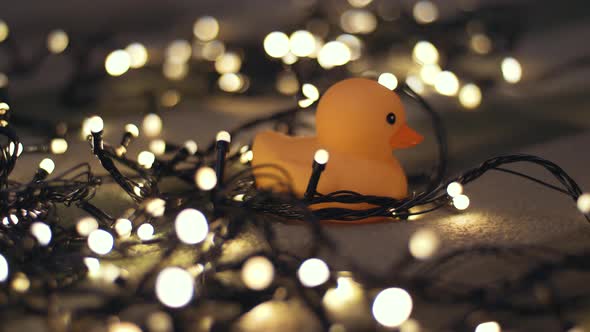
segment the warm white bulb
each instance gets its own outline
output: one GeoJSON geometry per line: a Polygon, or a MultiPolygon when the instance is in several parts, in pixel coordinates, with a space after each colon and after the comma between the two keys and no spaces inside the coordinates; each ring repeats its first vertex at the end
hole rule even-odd
{"type": "Polygon", "coordinates": [[[161,133],[163,124],[162,125],[162,120],[160,116],[158,114],[152,113],[148,113],[144,118],[142,124],[142,128],[144,133],[149,137],[153,137],[157,136],[161,133]]]}
{"type": "Polygon", "coordinates": [[[378,83],[384,86],[390,90],[395,90],[398,84],[398,80],[396,76],[394,74],[390,73],[382,73],[378,78],[378,83]]]}
{"type": "Polygon", "coordinates": [[[180,212],[175,219],[175,229],[177,237],[183,242],[187,244],[196,244],[204,241],[207,236],[209,230],[207,220],[203,213],[195,209],[189,208],[180,212]]]}
{"type": "Polygon", "coordinates": [[[502,60],[501,66],[501,70],[504,78],[507,82],[512,84],[516,83],[520,81],[522,76],[522,68],[518,60],[512,57],[508,57],[502,60]]]}
{"type": "MultiPolygon", "coordinates": [[[[14,142],[11,141],[9,145],[8,151],[10,156],[13,156],[15,152],[15,146],[14,142]]],[[[16,153],[17,157],[21,155],[23,151],[24,147],[21,142],[20,144],[19,142],[18,147],[16,153]]]]}
{"type": "Polygon", "coordinates": [[[455,197],[461,195],[463,192],[463,186],[458,182],[451,182],[447,187],[447,192],[450,197],[455,197]]]}
{"type": "Polygon", "coordinates": [[[113,322],[115,323],[110,324],[107,332],[142,332],[141,328],[135,324],[131,322],[113,322]]]}
{"type": "Polygon", "coordinates": [[[152,198],[145,203],[145,211],[154,217],[159,217],[163,216],[165,211],[166,201],[160,198],[152,198]]]}
{"type": "Polygon", "coordinates": [[[51,240],[52,236],[52,232],[50,227],[46,224],[42,222],[34,222],[31,226],[30,230],[33,236],[36,238],[40,245],[45,246],[49,244],[51,240]]]}
{"type": "Polygon", "coordinates": [[[221,131],[217,133],[216,137],[216,141],[220,141],[231,142],[231,135],[226,131],[221,131]]]}
{"type": "Polygon", "coordinates": [[[256,256],[248,259],[244,264],[242,268],[241,275],[242,280],[247,287],[253,290],[263,290],[270,286],[274,278],[274,267],[272,263],[265,257],[261,256],[256,256]]]}
{"type": "Polygon", "coordinates": [[[427,41],[420,41],[415,44],[413,51],[413,57],[415,61],[421,64],[434,64],[438,62],[439,58],[439,54],[437,48],[431,43],[427,41]]]}
{"type": "Polygon", "coordinates": [[[104,122],[102,118],[98,116],[93,116],[89,118],[87,123],[88,129],[91,133],[97,133],[103,130],[104,126],[104,122]]]}
{"type": "Polygon", "coordinates": [[[309,83],[305,83],[302,87],[302,94],[309,99],[314,101],[319,99],[320,96],[319,91],[314,85],[309,83]]]}
{"type": "Polygon", "coordinates": [[[76,225],[76,229],[79,235],[86,237],[90,235],[89,234],[95,230],[99,227],[98,223],[96,219],[92,217],[84,217],[78,221],[76,225]]]}
{"type": "Polygon", "coordinates": [[[267,54],[271,57],[276,58],[281,58],[286,55],[289,51],[289,38],[284,32],[275,31],[268,34],[265,38],[263,42],[264,49],[267,54]]]}
{"type": "Polygon", "coordinates": [[[220,89],[224,91],[233,93],[238,92],[244,87],[245,81],[242,75],[234,73],[224,73],[219,77],[218,81],[218,85],[220,89]]]}
{"type": "Polygon", "coordinates": [[[157,140],[152,140],[149,145],[149,148],[152,153],[159,156],[164,154],[166,149],[166,144],[164,140],[160,139],[155,139],[157,140]]]}
{"type": "Polygon", "coordinates": [[[289,39],[289,44],[291,52],[295,55],[299,57],[305,57],[310,55],[315,49],[315,38],[309,31],[303,30],[299,30],[292,33],[289,39]]]}
{"type": "Polygon", "coordinates": [[[323,149],[320,149],[316,151],[314,155],[314,161],[322,165],[326,164],[329,160],[329,155],[328,151],[323,149]]]}
{"type": "Polygon", "coordinates": [[[465,195],[462,194],[454,197],[453,198],[453,205],[459,210],[463,210],[467,209],[470,203],[469,197],[465,195]]]}
{"type": "Polygon", "coordinates": [[[579,211],[585,214],[589,214],[590,212],[590,193],[583,193],[585,194],[580,195],[577,200],[577,207],[579,211]]]}
{"type": "Polygon", "coordinates": [[[62,154],[66,152],[68,148],[68,144],[66,140],[63,138],[54,138],[53,140],[52,138],[50,145],[50,149],[53,154],[62,154]]]}
{"type": "MultiPolygon", "coordinates": [[[[363,44],[360,38],[351,34],[342,34],[337,37],[336,40],[345,44],[349,49],[351,53],[351,60],[356,60],[361,57],[362,53],[363,44]]],[[[318,46],[315,47],[319,52],[318,46]]],[[[317,44],[317,39],[316,42],[317,44]]]]}
{"type": "Polygon", "coordinates": [[[6,22],[2,20],[0,20],[0,42],[1,44],[4,40],[5,41],[9,34],[9,28],[6,22]]]}
{"type": "Polygon", "coordinates": [[[114,240],[111,234],[104,230],[100,229],[96,229],[90,233],[87,239],[87,243],[89,248],[95,253],[101,255],[105,255],[109,253],[112,249],[114,245],[114,240]]]}
{"type": "Polygon", "coordinates": [[[462,106],[466,108],[471,109],[478,107],[481,103],[482,98],[482,94],[480,88],[474,84],[470,83],[465,85],[460,89],[459,94],[459,100],[462,106]]]}
{"type": "Polygon", "coordinates": [[[227,52],[219,56],[215,61],[215,68],[217,72],[221,74],[228,73],[235,73],[239,71],[241,67],[242,62],[240,57],[238,54],[231,52],[227,52]]]}
{"type": "Polygon", "coordinates": [[[443,95],[452,96],[456,95],[459,89],[459,81],[456,75],[449,71],[441,71],[436,77],[434,81],[434,86],[436,91],[443,95]]]}
{"type": "Polygon", "coordinates": [[[497,322],[491,321],[489,322],[485,322],[480,324],[476,327],[475,332],[501,332],[501,328],[499,324],[497,322]]]}
{"type": "Polygon", "coordinates": [[[440,66],[437,64],[424,64],[420,70],[420,77],[424,82],[425,83],[429,85],[433,85],[436,83],[436,79],[441,70],[440,66]]]}
{"type": "Polygon", "coordinates": [[[192,54],[192,46],[188,41],[184,40],[173,40],[168,46],[166,50],[166,62],[170,64],[185,64],[190,58],[192,54]]]}
{"type": "Polygon", "coordinates": [[[434,3],[430,1],[426,0],[421,0],[423,1],[418,1],[415,5],[413,9],[413,15],[416,21],[421,24],[426,24],[434,22],[438,17],[438,9],[434,3]]]}
{"type": "Polygon", "coordinates": [[[318,55],[318,62],[323,68],[328,69],[336,66],[340,66],[345,64],[349,62],[351,58],[351,53],[349,48],[344,43],[337,41],[332,41],[325,44],[321,49],[318,55]]]}
{"type": "Polygon", "coordinates": [[[399,326],[407,320],[412,312],[413,302],[411,297],[408,292],[400,288],[389,288],[380,292],[375,299],[372,306],[372,312],[375,319],[383,326],[392,328],[399,326]]]}
{"type": "Polygon", "coordinates": [[[120,237],[128,237],[131,235],[132,229],[133,226],[131,221],[128,219],[122,218],[120,218],[116,220],[115,226],[115,230],[120,237]]]}
{"type": "Polygon", "coordinates": [[[9,273],[9,268],[8,263],[4,256],[1,253],[0,256],[0,282],[3,282],[7,280],[9,273]]]}
{"type": "Polygon", "coordinates": [[[155,161],[155,156],[152,152],[146,151],[141,151],[138,155],[137,160],[139,165],[143,166],[143,167],[148,169],[152,167],[152,166],[155,161]]]}
{"type": "Polygon", "coordinates": [[[55,167],[55,164],[52,159],[48,158],[44,158],[39,164],[39,168],[44,170],[45,171],[49,174],[50,174],[54,171],[55,167]]]}
{"type": "Polygon", "coordinates": [[[140,68],[144,66],[147,62],[149,56],[146,48],[143,44],[139,43],[133,43],[126,46],[125,50],[128,54],[130,58],[130,68],[140,68]]]}
{"type": "Polygon", "coordinates": [[[48,49],[51,53],[58,54],[63,52],[67,47],[69,43],[69,38],[66,32],[62,30],[55,30],[50,32],[47,38],[47,45],[48,49]]]}
{"type": "Polygon", "coordinates": [[[154,228],[151,224],[147,223],[143,223],[138,227],[137,232],[137,236],[143,241],[147,241],[153,239],[154,233],[154,228]]]}
{"type": "Polygon", "coordinates": [[[406,77],[406,84],[414,91],[419,94],[423,93],[425,88],[423,82],[417,76],[413,75],[410,75],[406,77]]]}
{"type": "Polygon", "coordinates": [[[115,50],[108,55],[105,60],[105,68],[108,74],[112,76],[118,76],[122,75],[130,69],[131,63],[131,58],[128,53],[124,50],[115,50]]]}
{"type": "Polygon", "coordinates": [[[197,170],[195,176],[195,180],[198,187],[202,190],[207,191],[213,189],[217,184],[217,177],[214,169],[207,167],[202,167],[197,170]]]}
{"type": "Polygon", "coordinates": [[[210,41],[216,38],[219,32],[219,24],[216,18],[209,16],[203,16],[196,21],[193,26],[193,33],[195,37],[202,41],[210,41]]]}
{"type": "Polygon", "coordinates": [[[192,140],[188,140],[184,142],[184,147],[188,152],[190,155],[194,155],[198,150],[198,146],[196,142],[192,140]]]}
{"type": "Polygon", "coordinates": [[[139,128],[134,124],[129,123],[131,124],[125,124],[125,131],[130,134],[130,135],[134,137],[138,137],[139,135],[139,128]]]}
{"type": "Polygon", "coordinates": [[[420,229],[411,236],[409,243],[409,250],[412,255],[413,256],[418,259],[426,259],[431,257],[437,250],[440,244],[440,241],[436,232],[430,229],[420,229]]]}
{"type": "Polygon", "coordinates": [[[300,281],[304,286],[309,287],[315,287],[323,284],[329,279],[330,275],[330,271],[327,265],[323,260],[316,258],[312,258],[304,261],[299,268],[297,274],[300,281]]]}
{"type": "Polygon", "coordinates": [[[156,295],[160,301],[160,302],[169,307],[174,308],[179,308],[188,304],[193,297],[194,289],[194,282],[190,273],[183,269],[178,267],[167,267],[159,273],[156,279],[155,289],[156,295]]]}
{"type": "Polygon", "coordinates": [[[342,14],[340,18],[340,24],[343,30],[349,33],[358,34],[366,34],[370,33],[376,29],[377,25],[377,19],[373,13],[369,10],[365,9],[349,9],[342,14]]]}

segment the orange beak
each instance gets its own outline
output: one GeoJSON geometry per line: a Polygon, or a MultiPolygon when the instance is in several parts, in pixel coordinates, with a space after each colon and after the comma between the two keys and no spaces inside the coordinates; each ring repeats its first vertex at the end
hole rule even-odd
{"type": "Polygon", "coordinates": [[[395,149],[399,149],[408,148],[416,145],[423,141],[424,137],[411,128],[407,124],[403,124],[401,128],[393,135],[392,135],[390,139],[390,143],[391,147],[395,149]]]}

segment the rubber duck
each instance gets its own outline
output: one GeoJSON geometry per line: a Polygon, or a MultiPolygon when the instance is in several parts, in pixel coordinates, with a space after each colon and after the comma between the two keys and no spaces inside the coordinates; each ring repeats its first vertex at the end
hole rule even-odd
{"type": "Polygon", "coordinates": [[[285,174],[276,168],[261,167],[266,165],[275,165],[287,172],[291,181],[291,190],[301,198],[304,194],[311,174],[314,155],[318,149],[325,149],[329,154],[329,160],[318,184],[317,192],[325,194],[342,190],[352,191],[366,195],[384,196],[399,199],[407,197],[408,193],[407,178],[401,165],[393,155],[392,150],[412,147],[420,143],[424,138],[407,125],[405,111],[401,101],[397,94],[373,80],[361,78],[354,78],[341,81],[330,87],[320,99],[316,113],[316,136],[294,137],[267,130],[258,133],[253,140],[253,167],[259,167],[254,170],[257,188],[285,191],[289,188],[276,179],[285,179],[285,174]]]}

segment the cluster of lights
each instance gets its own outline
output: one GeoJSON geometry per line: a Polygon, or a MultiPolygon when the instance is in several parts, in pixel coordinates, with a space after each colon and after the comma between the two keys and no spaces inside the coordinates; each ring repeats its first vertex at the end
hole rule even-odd
{"type": "Polygon", "coordinates": [[[470,198],[463,193],[463,187],[460,183],[456,182],[451,182],[447,187],[447,194],[452,198],[452,202],[454,207],[459,210],[464,210],[468,208],[470,204],[470,198]]]}

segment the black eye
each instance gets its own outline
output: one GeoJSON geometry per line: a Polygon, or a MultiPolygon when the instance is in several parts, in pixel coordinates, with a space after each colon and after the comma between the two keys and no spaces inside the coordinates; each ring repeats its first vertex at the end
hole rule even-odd
{"type": "Polygon", "coordinates": [[[386,118],[386,120],[389,124],[393,125],[396,121],[396,117],[394,113],[389,113],[386,118]]]}

